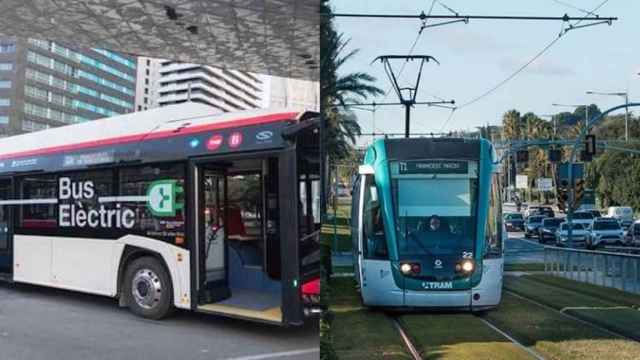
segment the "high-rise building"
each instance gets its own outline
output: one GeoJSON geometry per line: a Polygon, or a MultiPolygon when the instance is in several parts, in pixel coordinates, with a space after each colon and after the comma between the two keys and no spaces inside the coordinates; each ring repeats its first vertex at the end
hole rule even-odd
{"type": "Polygon", "coordinates": [[[242,71],[221,69],[209,66],[169,61],[161,61],[160,74],[157,102],[159,106],[190,101],[205,103],[225,112],[237,111],[262,107],[262,81],[259,76],[242,71]]]}
{"type": "Polygon", "coordinates": [[[80,48],[50,41],[3,39],[0,42],[0,135],[4,136],[97,119],[134,111],[134,103],[136,76],[136,65],[135,58],[100,49],[92,49],[80,48]]]}
{"type": "Polygon", "coordinates": [[[160,70],[163,60],[154,58],[144,57],[138,57],[137,62],[137,76],[135,102],[135,111],[142,111],[157,107],[159,106],[158,103],[160,80],[160,70]]]}
{"type": "Polygon", "coordinates": [[[319,82],[306,80],[278,77],[270,77],[268,81],[270,90],[268,100],[266,106],[272,108],[285,107],[300,108],[318,111],[320,106],[320,87],[319,82]]]}

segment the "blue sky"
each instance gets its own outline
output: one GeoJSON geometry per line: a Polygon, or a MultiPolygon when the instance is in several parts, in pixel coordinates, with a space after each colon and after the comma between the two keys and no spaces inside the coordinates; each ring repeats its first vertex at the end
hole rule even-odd
{"type": "MultiPolygon", "coordinates": [[[[573,30],[562,37],[548,52],[508,83],[479,102],[457,111],[443,131],[469,129],[486,124],[499,124],[503,113],[514,107],[522,112],[532,111],[538,114],[548,114],[571,109],[553,108],[552,103],[580,104],[590,102],[604,109],[621,103],[622,99],[614,97],[587,95],[586,90],[606,91],[629,91],[631,101],[640,99],[640,18],[640,1],[610,0],[597,13],[601,16],[615,16],[619,18],[612,26],[602,25],[573,30]]],[[[530,59],[557,36],[561,26],[561,22],[537,22],[472,20],[467,24],[461,23],[426,29],[419,40],[414,53],[432,55],[440,61],[440,66],[430,63],[425,65],[418,100],[436,100],[431,94],[463,104],[481,94],[508,76],[530,59]]],[[[349,49],[360,48],[360,53],[342,68],[342,72],[365,71],[375,76],[378,86],[386,90],[391,87],[380,63],[369,64],[375,57],[382,54],[407,54],[420,26],[420,20],[366,19],[336,18],[336,28],[351,40],[349,49]]],[[[485,15],[539,15],[543,16],[582,15],[579,11],[561,5],[551,0],[520,1],[498,0],[485,1],[441,0],[444,4],[462,14],[485,15]]],[[[334,12],[415,14],[421,11],[428,12],[432,0],[415,1],[401,0],[332,0],[334,12]]],[[[412,132],[438,132],[450,115],[450,110],[419,106],[412,111],[412,132]]],[[[376,131],[404,132],[404,110],[400,107],[378,108],[375,114],[376,131]]],[[[373,117],[371,112],[356,111],[364,132],[371,132],[373,117]]],[[[603,0],[562,0],[589,11],[603,0]]],[[[403,72],[404,84],[415,79],[416,67],[407,66],[403,72]]],[[[433,14],[444,14],[448,11],[436,4],[433,14]]],[[[385,101],[396,101],[397,97],[392,91],[385,101]]]]}

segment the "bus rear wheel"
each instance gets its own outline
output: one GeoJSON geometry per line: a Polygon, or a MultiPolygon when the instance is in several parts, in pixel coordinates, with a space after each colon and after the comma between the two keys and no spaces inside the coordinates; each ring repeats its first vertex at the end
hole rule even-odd
{"type": "Polygon", "coordinates": [[[127,266],[122,287],[126,302],[131,311],[137,315],[150,319],[158,320],[170,314],[172,310],[173,298],[173,291],[170,277],[164,266],[156,259],[152,257],[142,257],[133,261],[127,266]]]}

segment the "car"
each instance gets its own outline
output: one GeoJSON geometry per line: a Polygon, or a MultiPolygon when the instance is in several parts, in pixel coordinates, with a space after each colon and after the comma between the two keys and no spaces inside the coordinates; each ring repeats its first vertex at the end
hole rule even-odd
{"type": "Polygon", "coordinates": [[[507,231],[523,231],[524,229],[524,219],[521,213],[507,213],[505,214],[504,215],[504,221],[507,231]]]}
{"type": "Polygon", "coordinates": [[[594,249],[599,246],[604,244],[617,245],[623,245],[624,239],[624,232],[618,220],[611,218],[601,218],[593,221],[592,225],[589,228],[589,234],[587,238],[587,248],[594,249]]]}
{"type": "Polygon", "coordinates": [[[625,244],[631,246],[640,246],[640,220],[637,220],[629,227],[625,235],[625,244]]]}
{"type": "Polygon", "coordinates": [[[594,217],[594,219],[601,218],[602,216],[601,212],[600,211],[595,209],[590,209],[592,210],[586,210],[592,213],[594,217]]]}
{"type": "Polygon", "coordinates": [[[538,236],[538,229],[542,224],[543,218],[544,220],[545,216],[539,215],[533,215],[528,217],[527,218],[525,224],[525,235],[524,233],[525,238],[529,238],[533,236],[538,236]]]}
{"type": "Polygon", "coordinates": [[[592,212],[590,211],[578,211],[573,213],[572,223],[579,223],[583,225],[586,228],[591,225],[591,224],[594,220],[594,216],[592,212]]]}
{"type": "Polygon", "coordinates": [[[538,229],[538,238],[540,243],[545,243],[549,240],[554,243],[555,239],[555,234],[559,226],[564,220],[559,218],[548,217],[543,219],[542,224],[538,229]]]}
{"type": "Polygon", "coordinates": [[[611,218],[615,218],[619,220],[623,228],[627,228],[634,222],[633,217],[633,208],[626,206],[616,206],[614,207],[609,207],[607,213],[607,217],[611,218]]]}
{"type": "Polygon", "coordinates": [[[540,206],[534,205],[531,205],[527,206],[525,211],[524,214],[527,218],[536,214],[533,213],[536,213],[540,208],[540,206]]]}
{"type": "Polygon", "coordinates": [[[538,214],[541,215],[543,215],[549,218],[554,218],[555,216],[555,214],[552,208],[547,206],[543,206],[545,207],[540,207],[539,211],[538,209],[538,214]]]}
{"type": "Polygon", "coordinates": [[[555,241],[556,239],[556,246],[581,245],[585,245],[587,237],[589,233],[585,228],[583,224],[577,223],[573,223],[571,228],[572,230],[572,244],[570,244],[568,240],[568,236],[569,224],[566,222],[561,223],[556,232],[555,241]]]}

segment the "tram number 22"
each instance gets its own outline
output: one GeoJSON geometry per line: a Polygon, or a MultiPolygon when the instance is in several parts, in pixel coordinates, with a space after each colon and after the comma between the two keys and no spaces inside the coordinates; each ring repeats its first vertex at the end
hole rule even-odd
{"type": "Polygon", "coordinates": [[[463,251],[462,254],[462,258],[465,259],[472,259],[473,257],[473,252],[463,251]]]}

